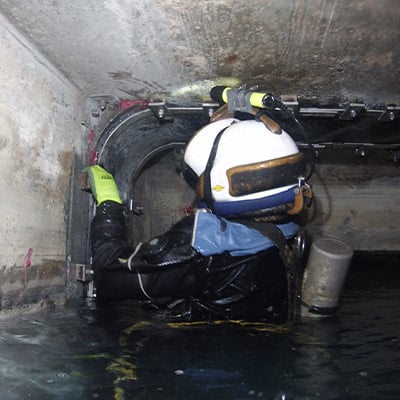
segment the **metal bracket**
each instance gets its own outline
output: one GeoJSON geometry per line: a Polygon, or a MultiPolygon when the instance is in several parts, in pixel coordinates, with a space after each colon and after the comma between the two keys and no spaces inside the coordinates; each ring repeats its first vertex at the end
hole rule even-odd
{"type": "Polygon", "coordinates": [[[159,100],[161,101],[150,102],[149,105],[150,110],[152,111],[154,115],[158,118],[160,122],[171,122],[175,119],[173,115],[166,105],[164,100],[159,100]]]}
{"type": "Polygon", "coordinates": [[[303,117],[307,117],[328,118],[333,118],[337,116],[342,111],[341,109],[331,108],[306,107],[300,107],[299,112],[299,114],[303,117]]]}
{"type": "Polygon", "coordinates": [[[208,117],[211,118],[215,111],[219,108],[219,104],[217,103],[203,103],[202,106],[204,114],[208,117]]]}
{"type": "Polygon", "coordinates": [[[392,160],[395,164],[399,164],[400,162],[400,150],[394,151],[393,150],[391,151],[392,155],[392,160]]]}
{"type": "Polygon", "coordinates": [[[342,120],[353,120],[359,116],[365,109],[365,104],[354,103],[350,103],[342,114],[340,114],[339,119],[342,120]]]}
{"type": "Polygon", "coordinates": [[[91,282],[93,279],[93,275],[94,271],[91,268],[91,267],[84,264],[76,264],[75,267],[76,267],[75,276],[76,280],[83,282],[91,282]]]}
{"type": "Polygon", "coordinates": [[[296,95],[281,95],[281,100],[286,106],[292,110],[294,114],[298,114],[297,113],[299,110],[298,96],[296,95]]]}
{"type": "Polygon", "coordinates": [[[383,112],[381,114],[378,118],[379,121],[392,121],[399,117],[400,109],[400,107],[396,106],[387,106],[386,110],[383,112]]]}
{"type": "Polygon", "coordinates": [[[129,211],[134,213],[136,215],[142,215],[144,210],[144,209],[143,205],[135,203],[133,198],[132,198],[130,199],[129,200],[129,211]]]}

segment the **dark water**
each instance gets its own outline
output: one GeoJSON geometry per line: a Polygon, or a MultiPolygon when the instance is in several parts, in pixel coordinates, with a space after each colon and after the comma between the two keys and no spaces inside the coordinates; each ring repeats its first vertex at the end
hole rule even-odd
{"type": "Polygon", "coordinates": [[[292,326],[229,323],[208,325],[169,325],[128,304],[98,308],[94,306],[56,309],[0,321],[0,399],[197,399],[218,400],[231,399],[400,399],[400,266],[397,258],[390,262],[367,264],[365,260],[359,260],[352,266],[343,297],[344,304],[337,316],[326,320],[297,323],[292,326]]]}

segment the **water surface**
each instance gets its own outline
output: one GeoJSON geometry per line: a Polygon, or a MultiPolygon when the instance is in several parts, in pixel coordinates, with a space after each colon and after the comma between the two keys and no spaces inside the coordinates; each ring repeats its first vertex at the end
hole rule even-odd
{"type": "Polygon", "coordinates": [[[343,296],[343,306],[336,317],[318,321],[310,321],[281,326],[261,324],[228,323],[202,324],[169,324],[130,303],[97,307],[93,304],[77,307],[63,307],[0,321],[0,399],[149,399],[153,400],[182,399],[206,400],[272,399],[400,399],[400,347],[399,338],[400,316],[400,268],[397,258],[389,262],[371,264],[362,259],[353,263],[343,296]]]}

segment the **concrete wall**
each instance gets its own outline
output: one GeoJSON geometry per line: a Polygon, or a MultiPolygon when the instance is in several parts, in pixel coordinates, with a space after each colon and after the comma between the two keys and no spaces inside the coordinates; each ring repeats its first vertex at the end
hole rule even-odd
{"type": "Polygon", "coordinates": [[[34,302],[41,298],[52,300],[62,293],[65,280],[66,235],[65,208],[73,157],[82,153],[82,136],[81,125],[83,106],[83,99],[80,91],[75,87],[47,61],[35,47],[16,31],[6,18],[0,14],[0,176],[0,309],[34,302]]]}
{"type": "Polygon", "coordinates": [[[358,251],[379,252],[399,252],[400,248],[400,213],[398,205],[400,194],[400,184],[399,165],[390,160],[390,151],[380,150],[366,150],[366,154],[362,156],[355,154],[355,150],[338,148],[334,150],[319,150],[316,166],[316,171],[311,180],[313,186],[314,204],[304,215],[308,231],[312,237],[326,236],[335,237],[345,241],[358,251]]]}

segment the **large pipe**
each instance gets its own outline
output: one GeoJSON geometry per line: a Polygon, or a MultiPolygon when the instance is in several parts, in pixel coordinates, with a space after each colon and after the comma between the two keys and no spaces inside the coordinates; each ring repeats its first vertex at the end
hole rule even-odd
{"type": "Polygon", "coordinates": [[[311,247],[310,253],[303,277],[301,297],[301,317],[324,317],[332,315],[340,308],[340,299],[353,255],[353,249],[345,243],[337,239],[331,238],[319,238],[314,241],[311,247]]]}

